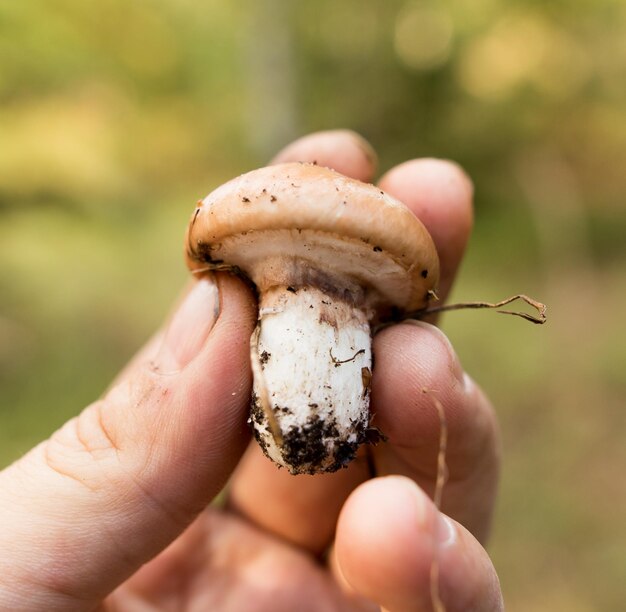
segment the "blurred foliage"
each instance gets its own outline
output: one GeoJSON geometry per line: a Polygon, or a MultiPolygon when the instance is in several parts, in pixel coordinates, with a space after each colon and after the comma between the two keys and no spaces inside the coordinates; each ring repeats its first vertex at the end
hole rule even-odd
{"type": "Polygon", "coordinates": [[[623,440],[626,345],[622,314],[626,300],[626,172],[626,4],[621,0],[447,0],[318,0],[314,4],[275,0],[135,0],[0,2],[0,465],[6,465],[99,395],[120,367],[162,320],[186,277],[181,254],[182,234],[195,201],[227,178],[261,164],[290,139],[313,130],[347,126],[366,135],[380,152],[382,170],[413,156],[454,158],[468,170],[476,184],[477,225],[454,298],[495,300],[523,290],[549,303],[551,320],[543,329],[486,313],[449,314],[444,323],[467,368],[491,394],[502,420],[504,459],[502,494],[491,547],[510,611],[618,610],[624,603],[626,483],[618,468],[626,459],[623,440]]]}

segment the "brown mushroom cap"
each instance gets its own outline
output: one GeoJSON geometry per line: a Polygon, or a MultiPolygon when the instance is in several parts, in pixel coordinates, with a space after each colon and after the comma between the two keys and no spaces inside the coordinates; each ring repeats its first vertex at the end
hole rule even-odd
{"type": "Polygon", "coordinates": [[[290,284],[294,262],[298,261],[332,276],[340,275],[361,286],[368,294],[368,304],[377,309],[392,306],[408,311],[422,308],[438,284],[439,262],[434,244],[427,230],[406,206],[374,186],[344,176],[330,169],[307,163],[288,163],[258,169],[231,180],[214,191],[199,203],[191,218],[186,237],[188,267],[193,270],[208,268],[236,268],[258,285],[290,284]],[[271,281],[267,281],[268,263],[271,270],[271,281]]]}

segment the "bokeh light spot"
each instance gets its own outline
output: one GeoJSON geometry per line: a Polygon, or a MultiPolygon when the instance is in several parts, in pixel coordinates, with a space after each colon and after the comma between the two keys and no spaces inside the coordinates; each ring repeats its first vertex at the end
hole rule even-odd
{"type": "Polygon", "coordinates": [[[458,77],[461,86],[469,93],[478,98],[495,101],[507,98],[521,86],[529,84],[550,96],[563,97],[575,93],[586,81],[590,71],[589,60],[582,47],[570,36],[539,15],[529,11],[515,11],[509,13],[496,22],[484,35],[474,38],[464,51],[460,59],[458,77]]]}
{"type": "Polygon", "coordinates": [[[442,8],[433,3],[421,2],[411,2],[404,6],[397,16],[394,35],[394,45],[397,56],[407,67],[417,70],[430,70],[438,68],[445,64],[450,56],[454,30],[451,16],[442,8]]]}

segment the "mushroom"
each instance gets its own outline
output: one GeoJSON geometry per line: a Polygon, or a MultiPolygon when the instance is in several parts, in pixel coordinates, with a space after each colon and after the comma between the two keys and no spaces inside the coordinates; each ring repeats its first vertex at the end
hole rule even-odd
{"type": "Polygon", "coordinates": [[[438,283],[439,260],[429,233],[407,207],[376,187],[349,178],[330,169],[307,163],[288,163],[255,170],[226,183],[198,203],[187,230],[187,263],[192,271],[229,270],[250,279],[259,293],[258,323],[251,339],[251,361],[254,380],[250,419],[259,444],[268,457],[294,474],[331,472],[347,465],[355,456],[359,445],[368,440],[370,382],[372,374],[371,326],[402,312],[424,308],[438,283]]]}

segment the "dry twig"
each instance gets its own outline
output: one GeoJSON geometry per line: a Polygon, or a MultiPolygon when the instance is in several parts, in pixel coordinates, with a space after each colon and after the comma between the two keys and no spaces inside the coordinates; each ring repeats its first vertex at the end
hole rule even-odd
{"type": "MultiPolygon", "coordinates": [[[[436,409],[440,424],[439,439],[439,445],[437,457],[437,467],[435,487],[433,495],[433,503],[440,512],[444,486],[448,475],[447,470],[446,459],[448,435],[447,421],[442,403],[427,389],[423,389],[423,394],[429,394],[432,401],[436,409]]],[[[439,556],[437,547],[435,547],[433,558],[430,569],[430,587],[431,599],[435,612],[445,612],[445,607],[440,597],[439,590],[439,556]]]]}
{"type": "Polygon", "coordinates": [[[538,314],[534,315],[520,311],[502,310],[498,310],[498,313],[518,316],[536,324],[544,324],[547,320],[546,311],[548,306],[530,297],[523,294],[518,294],[496,303],[484,302],[467,302],[431,307],[409,313],[403,318],[410,319],[420,319],[427,315],[456,310],[467,309],[499,309],[512,302],[518,300],[522,300],[532,307],[536,309],[538,314]]]}

